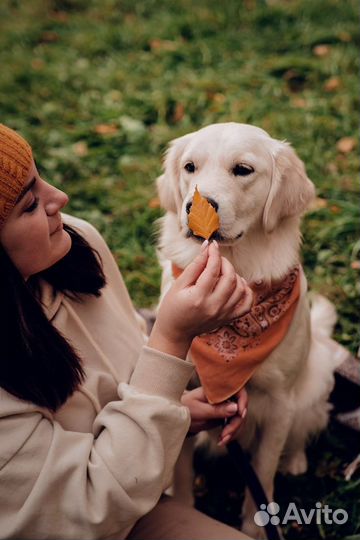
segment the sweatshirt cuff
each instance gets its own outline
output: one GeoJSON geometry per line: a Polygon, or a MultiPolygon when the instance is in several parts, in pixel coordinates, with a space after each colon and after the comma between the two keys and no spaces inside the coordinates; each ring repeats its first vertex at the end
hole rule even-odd
{"type": "Polygon", "coordinates": [[[131,386],[142,392],[161,396],[171,400],[179,400],[186,387],[194,370],[193,365],[172,355],[154,349],[144,345],[133,373],[132,374],[129,383],[131,386]]]}

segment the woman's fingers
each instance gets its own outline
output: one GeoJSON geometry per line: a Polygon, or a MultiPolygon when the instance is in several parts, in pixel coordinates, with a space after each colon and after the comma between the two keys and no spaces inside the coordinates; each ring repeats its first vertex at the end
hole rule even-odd
{"type": "Polygon", "coordinates": [[[203,271],[198,278],[196,282],[196,288],[204,294],[208,294],[212,292],[220,276],[221,266],[221,258],[218,246],[218,244],[214,241],[210,243],[208,250],[209,255],[205,269],[203,271]]]}
{"type": "Polygon", "coordinates": [[[248,404],[248,395],[246,390],[244,386],[236,395],[238,406],[239,413],[242,418],[246,416],[248,404]]]}
{"type": "Polygon", "coordinates": [[[177,279],[177,283],[182,287],[190,286],[195,284],[199,277],[202,273],[207,265],[209,254],[209,249],[208,242],[206,241],[201,245],[201,250],[198,256],[184,269],[182,273],[177,279]]]}
{"type": "Polygon", "coordinates": [[[240,428],[244,420],[239,416],[235,416],[229,421],[222,431],[221,436],[220,434],[219,446],[222,446],[226,444],[234,437],[236,433],[240,428]]]}
{"type": "Polygon", "coordinates": [[[248,399],[247,391],[244,386],[235,396],[237,406],[238,410],[238,414],[229,419],[221,433],[218,444],[221,446],[226,445],[229,441],[235,437],[238,431],[241,427],[245,419],[247,413],[248,399]]]}
{"type": "Polygon", "coordinates": [[[245,285],[244,292],[244,293],[234,307],[231,317],[233,319],[241,316],[248,312],[251,308],[253,304],[253,292],[251,288],[247,285],[245,285]]]}
{"type": "Polygon", "coordinates": [[[214,288],[212,297],[214,302],[215,302],[222,306],[224,311],[227,303],[232,296],[237,286],[237,276],[233,267],[231,263],[225,258],[221,256],[221,273],[219,278],[214,288]]]}
{"type": "Polygon", "coordinates": [[[245,295],[246,283],[244,279],[237,274],[235,274],[235,286],[231,293],[230,297],[227,300],[223,307],[224,312],[233,312],[237,305],[237,304],[241,302],[245,295]]]}

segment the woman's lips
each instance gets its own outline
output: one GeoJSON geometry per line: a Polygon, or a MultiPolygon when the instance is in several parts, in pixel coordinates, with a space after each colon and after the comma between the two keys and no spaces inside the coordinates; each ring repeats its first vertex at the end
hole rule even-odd
{"type": "Polygon", "coordinates": [[[62,229],[63,229],[63,224],[61,221],[58,226],[55,229],[50,235],[51,236],[58,232],[62,229]]]}

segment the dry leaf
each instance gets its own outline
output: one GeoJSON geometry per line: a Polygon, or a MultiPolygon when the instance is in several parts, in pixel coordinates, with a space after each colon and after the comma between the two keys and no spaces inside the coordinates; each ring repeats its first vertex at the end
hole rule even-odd
{"type": "Polygon", "coordinates": [[[319,44],[313,48],[313,52],[315,56],[322,57],[327,56],[330,52],[330,48],[328,45],[324,44],[319,44]]]}
{"type": "Polygon", "coordinates": [[[307,103],[305,99],[301,98],[294,98],[291,102],[294,107],[297,108],[305,108],[307,105],[307,103]]]}
{"type": "Polygon", "coordinates": [[[79,141],[73,145],[74,154],[80,157],[84,157],[84,156],[88,155],[88,147],[86,142],[84,141],[79,141]]]}
{"type": "Polygon", "coordinates": [[[58,41],[59,40],[59,36],[57,32],[51,31],[47,31],[43,32],[40,38],[40,43],[53,43],[58,41]]]}
{"type": "Polygon", "coordinates": [[[185,112],[185,108],[184,104],[180,103],[177,103],[175,109],[173,117],[173,121],[175,122],[179,122],[183,120],[185,112]]]}
{"type": "Polygon", "coordinates": [[[213,233],[217,231],[220,227],[219,216],[213,207],[199,192],[196,185],[190,213],[189,212],[188,224],[194,235],[199,236],[205,239],[209,239],[213,233]]]}
{"type": "Polygon", "coordinates": [[[150,41],[150,48],[153,50],[176,51],[177,50],[179,45],[177,42],[168,40],[164,40],[156,38],[150,41]]]}
{"type": "Polygon", "coordinates": [[[310,212],[311,211],[315,211],[320,209],[325,208],[328,206],[327,200],[319,197],[316,197],[311,203],[309,207],[310,212]]]}
{"type": "Polygon", "coordinates": [[[34,70],[39,71],[43,69],[45,65],[44,61],[38,58],[34,58],[36,59],[32,60],[31,65],[34,70]]]}
{"type": "Polygon", "coordinates": [[[332,77],[325,82],[324,86],[324,90],[328,92],[332,92],[337,90],[341,85],[341,80],[337,77],[332,77]]]}
{"type": "Polygon", "coordinates": [[[159,208],[160,206],[160,199],[157,197],[150,199],[150,201],[148,203],[148,207],[151,208],[159,208]]]}
{"type": "Polygon", "coordinates": [[[350,42],[352,41],[352,37],[351,34],[345,31],[338,33],[339,39],[343,42],[350,42]]]}
{"type": "Polygon", "coordinates": [[[118,132],[118,128],[116,125],[112,124],[98,124],[95,128],[96,133],[97,133],[102,135],[113,134],[118,132]]]}
{"type": "Polygon", "coordinates": [[[339,151],[343,153],[348,153],[352,151],[355,147],[357,142],[355,138],[351,137],[344,137],[338,141],[336,146],[339,151]]]}

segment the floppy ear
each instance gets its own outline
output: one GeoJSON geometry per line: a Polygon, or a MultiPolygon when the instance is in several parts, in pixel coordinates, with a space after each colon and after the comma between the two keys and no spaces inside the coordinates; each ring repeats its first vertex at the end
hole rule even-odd
{"type": "Polygon", "coordinates": [[[161,205],[165,210],[177,213],[180,208],[182,203],[182,199],[179,187],[180,164],[179,163],[180,158],[192,134],[189,134],[182,137],[175,139],[171,142],[165,155],[164,164],[164,173],[156,179],[156,183],[161,205]]]}
{"type": "Polygon", "coordinates": [[[303,213],[315,195],[315,186],[307,176],[303,162],[302,162],[288,143],[280,143],[280,149],[273,156],[273,167],[270,190],[265,205],[263,216],[263,224],[266,232],[271,233],[276,227],[282,219],[299,215],[303,213]]]}

